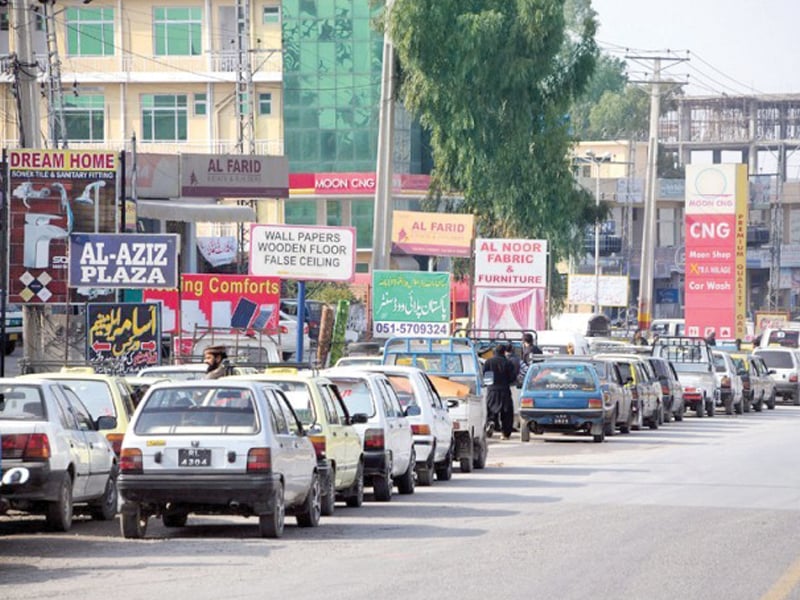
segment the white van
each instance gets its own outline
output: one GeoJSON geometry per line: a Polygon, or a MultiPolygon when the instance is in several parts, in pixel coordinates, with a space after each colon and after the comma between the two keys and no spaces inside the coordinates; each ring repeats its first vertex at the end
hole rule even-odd
{"type": "Polygon", "coordinates": [[[651,322],[649,334],[649,339],[651,340],[657,335],[660,337],[668,337],[685,336],[685,323],[684,319],[672,318],[663,318],[661,319],[655,319],[651,322]]]}
{"type": "Polygon", "coordinates": [[[590,354],[589,345],[585,337],[581,334],[573,331],[555,330],[539,330],[537,333],[537,344],[544,354],[565,354],[586,355],[590,354]]]}

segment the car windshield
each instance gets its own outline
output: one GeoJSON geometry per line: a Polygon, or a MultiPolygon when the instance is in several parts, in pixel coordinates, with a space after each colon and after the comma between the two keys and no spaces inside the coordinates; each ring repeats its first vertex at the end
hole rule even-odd
{"type": "Polygon", "coordinates": [[[759,351],[759,356],[762,357],[769,368],[790,369],[794,367],[794,364],[791,353],[787,351],[771,350],[759,351]]]}
{"type": "Polygon", "coordinates": [[[46,413],[41,391],[37,386],[23,385],[5,385],[0,387],[0,420],[39,421],[45,419],[46,413]]]}
{"type": "Polygon", "coordinates": [[[525,390],[576,390],[587,391],[596,389],[597,385],[593,369],[587,365],[582,364],[570,365],[559,365],[549,364],[545,362],[531,366],[525,390]]]}
{"type": "Polygon", "coordinates": [[[450,353],[416,353],[408,355],[396,353],[390,353],[387,357],[387,364],[393,364],[401,366],[414,366],[433,374],[475,374],[475,363],[473,355],[450,353]]]}
{"type": "Polygon", "coordinates": [[[353,378],[332,378],[333,383],[335,383],[345,404],[347,409],[350,414],[365,414],[369,417],[375,416],[375,410],[371,393],[367,381],[363,379],[353,378]]]}
{"type": "Polygon", "coordinates": [[[96,419],[101,416],[109,416],[118,417],[111,389],[108,383],[104,381],[77,379],[59,379],[57,381],[66,387],[74,391],[83,403],[89,412],[92,418],[96,419]]]}
{"type": "Polygon", "coordinates": [[[247,389],[222,387],[218,388],[173,388],[154,389],[147,399],[137,419],[134,429],[138,435],[191,434],[240,435],[258,432],[258,421],[252,392],[247,389]]]}
{"type": "Polygon", "coordinates": [[[280,388],[284,393],[301,422],[305,426],[310,426],[316,422],[316,418],[311,391],[307,383],[299,381],[275,381],[270,383],[280,388]]]}
{"type": "Polygon", "coordinates": [[[714,365],[716,372],[727,372],[727,364],[723,356],[715,353],[713,356],[714,365]]]}

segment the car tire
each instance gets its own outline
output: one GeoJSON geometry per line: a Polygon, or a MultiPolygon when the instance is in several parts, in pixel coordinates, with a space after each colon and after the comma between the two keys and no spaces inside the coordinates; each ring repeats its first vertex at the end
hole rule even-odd
{"type": "Polygon", "coordinates": [[[363,462],[360,461],[357,468],[356,479],[346,499],[347,506],[353,508],[357,508],[362,506],[364,497],[364,473],[363,462]]]}
{"type": "MultiPolygon", "coordinates": [[[[531,433],[529,426],[527,421],[521,419],[520,424],[520,437],[522,442],[529,442],[531,433]]],[[[488,434],[486,437],[487,438],[491,437],[488,434]]]]}
{"type": "Polygon", "coordinates": [[[71,528],[73,517],[73,508],[72,491],[73,481],[70,473],[64,473],[59,487],[57,500],[47,503],[46,520],[47,525],[51,530],[65,532],[71,528]]]}
{"type": "Polygon", "coordinates": [[[743,399],[742,404],[744,414],[751,412],[751,406],[755,403],[754,392],[750,392],[748,395],[743,395],[743,399]]]}
{"type": "Polygon", "coordinates": [[[674,418],[676,422],[682,422],[684,417],[685,407],[686,406],[682,403],[680,406],[678,411],[674,412],[674,418]]]}
{"type": "Polygon", "coordinates": [[[434,477],[434,465],[433,458],[435,455],[436,449],[434,445],[431,451],[430,457],[425,463],[424,467],[416,469],[417,477],[417,483],[422,486],[429,486],[433,485],[434,477]]]}
{"type": "Polygon", "coordinates": [[[332,516],[335,511],[336,494],[335,485],[335,469],[332,465],[326,483],[326,488],[321,499],[321,514],[324,516],[332,516]]]}
{"type": "Polygon", "coordinates": [[[385,474],[374,476],[372,483],[374,500],[382,502],[387,502],[391,500],[392,496],[392,479],[390,473],[386,472],[385,474]]]}
{"type": "Polygon", "coordinates": [[[625,423],[619,426],[620,433],[625,434],[629,434],[632,426],[634,417],[632,407],[630,407],[628,413],[628,417],[625,423]]]}
{"type": "Polygon", "coordinates": [[[770,397],[767,401],[767,406],[768,410],[774,410],[776,405],[777,397],[777,395],[774,389],[770,397]]]}
{"type": "Polygon", "coordinates": [[[321,484],[318,473],[313,473],[310,488],[303,505],[302,509],[297,513],[296,518],[298,526],[303,527],[317,527],[320,521],[322,504],[322,495],[321,484]]]}
{"type": "Polygon", "coordinates": [[[120,523],[121,525],[121,530],[123,537],[131,539],[139,539],[145,537],[148,521],[148,517],[143,514],[141,506],[137,503],[126,503],[122,506],[120,523]]]}
{"type": "Polygon", "coordinates": [[[653,415],[649,420],[648,422],[648,426],[650,430],[657,430],[659,427],[659,420],[660,422],[658,410],[656,410],[656,411],[653,415]]]}
{"type": "Polygon", "coordinates": [[[116,483],[116,471],[112,471],[107,480],[103,495],[99,500],[90,505],[90,513],[93,519],[97,520],[106,521],[112,520],[117,515],[118,493],[116,483]]]}
{"type": "Polygon", "coordinates": [[[592,435],[593,441],[595,443],[603,443],[605,440],[605,432],[606,431],[602,430],[601,433],[592,435]]]}
{"type": "Polygon", "coordinates": [[[168,528],[180,528],[185,527],[188,520],[188,514],[184,512],[167,512],[162,515],[162,524],[168,528]]]}
{"type": "Polygon", "coordinates": [[[264,513],[259,515],[259,530],[261,537],[276,539],[282,537],[285,523],[285,508],[283,488],[282,483],[278,482],[274,494],[274,503],[273,512],[269,513],[264,513]]]}
{"type": "MultiPolygon", "coordinates": [[[[745,411],[745,400],[743,395],[739,403],[734,405],[734,410],[735,414],[740,415],[742,415],[745,411]]],[[[748,404],[748,408],[747,412],[749,412],[749,402],[748,404]]]]}
{"type": "Polygon", "coordinates": [[[714,400],[711,400],[706,402],[706,412],[708,417],[711,418],[715,416],[715,404],[714,400]]]}
{"type": "Polygon", "coordinates": [[[452,477],[452,466],[453,462],[452,449],[450,449],[442,462],[436,465],[435,471],[437,480],[442,481],[449,481],[452,477]]]}
{"type": "Polygon", "coordinates": [[[700,418],[704,417],[705,409],[705,400],[701,400],[696,403],[695,407],[696,415],[699,419],[700,418]]]}
{"type": "Polygon", "coordinates": [[[614,435],[616,431],[615,425],[615,421],[610,422],[604,423],[604,434],[606,437],[610,437],[614,435]]]}
{"type": "Polygon", "coordinates": [[[474,446],[473,468],[480,470],[485,468],[488,455],[488,445],[485,439],[480,439],[474,446]]]}
{"type": "Polygon", "coordinates": [[[730,397],[729,397],[723,402],[725,410],[725,414],[730,415],[734,414],[734,401],[732,393],[730,397]]]}
{"type": "Polygon", "coordinates": [[[637,431],[642,429],[644,425],[644,422],[641,403],[639,404],[638,409],[635,414],[635,416],[632,425],[632,429],[637,431]]]}
{"type": "Polygon", "coordinates": [[[415,489],[415,476],[414,469],[416,460],[413,451],[406,471],[398,478],[397,484],[399,493],[405,495],[414,493],[415,489]]]}

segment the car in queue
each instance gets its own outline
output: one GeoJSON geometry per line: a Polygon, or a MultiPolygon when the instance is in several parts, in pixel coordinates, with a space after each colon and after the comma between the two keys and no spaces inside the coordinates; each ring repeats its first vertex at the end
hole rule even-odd
{"type": "Polygon", "coordinates": [[[790,402],[794,405],[800,405],[800,351],[787,347],[771,347],[766,348],[760,347],[754,349],[753,354],[763,359],[769,369],[775,388],[776,396],[780,396],[783,402],[790,402]]]}
{"type": "Polygon", "coordinates": [[[364,455],[364,485],[372,485],[374,500],[379,501],[391,501],[393,488],[396,484],[399,494],[412,494],[415,490],[415,475],[416,459],[413,434],[407,412],[415,412],[417,407],[402,408],[398,397],[387,376],[382,373],[364,371],[355,367],[336,367],[323,372],[337,387],[350,415],[363,415],[367,421],[353,424],[360,436],[364,455]]]}
{"type": "Polygon", "coordinates": [[[751,380],[754,393],[753,408],[758,412],[762,411],[765,404],[769,410],[774,410],[776,405],[776,394],[775,383],[772,376],[774,373],[767,365],[763,358],[753,354],[749,354],[748,358],[751,370],[751,380]]]}
{"type": "Polygon", "coordinates": [[[317,457],[313,445],[286,396],[268,382],[222,380],[161,383],[150,388],[137,409],[123,442],[118,483],[123,502],[121,509],[121,533],[126,538],[145,537],[149,517],[160,517],[165,527],[185,527],[190,514],[223,514],[258,517],[260,536],[275,538],[283,536],[286,514],[294,514],[300,527],[316,527],[320,523],[322,494],[317,457]]]}
{"type": "Polygon", "coordinates": [[[660,384],[654,370],[643,354],[637,354],[600,353],[594,357],[613,360],[620,370],[624,382],[631,390],[635,390],[634,397],[638,399],[638,412],[635,416],[633,429],[640,430],[645,424],[651,429],[657,429],[663,421],[662,393],[660,384]]]}
{"type": "Polygon", "coordinates": [[[337,497],[351,507],[359,507],[363,503],[364,489],[364,459],[360,435],[353,425],[366,422],[366,417],[362,415],[351,415],[343,402],[337,387],[326,377],[307,374],[274,373],[229,377],[229,381],[241,379],[270,383],[281,390],[288,400],[306,431],[317,453],[323,493],[322,500],[322,515],[327,516],[334,515],[337,497]]]}
{"type": "Polygon", "coordinates": [[[571,434],[582,433],[590,435],[594,442],[602,443],[606,438],[606,432],[615,426],[617,403],[604,389],[591,358],[582,361],[574,360],[560,360],[557,356],[549,360],[533,363],[529,368],[524,381],[520,399],[521,427],[535,434],[542,434],[546,432],[558,432],[571,434]]]}
{"type": "Polygon", "coordinates": [[[685,404],[683,398],[683,389],[678,376],[677,372],[672,364],[667,360],[659,357],[647,356],[645,358],[650,364],[657,377],[661,387],[663,414],[664,422],[669,422],[673,419],[676,421],[682,421],[685,410],[685,404]]]}
{"type": "Polygon", "coordinates": [[[124,377],[111,375],[99,374],[90,369],[78,368],[74,370],[43,373],[21,376],[47,379],[52,381],[56,381],[76,393],[88,410],[93,419],[103,416],[114,417],[116,423],[115,427],[105,430],[105,434],[115,453],[119,456],[122,440],[126,431],[135,408],[133,397],[124,377]]]}
{"type": "Polygon", "coordinates": [[[697,417],[714,416],[718,392],[711,351],[704,338],[680,336],[662,336],[653,342],[652,356],[664,358],[672,363],[678,375],[683,387],[683,396],[686,407],[694,411],[697,417]]]}
{"type": "Polygon", "coordinates": [[[718,350],[713,350],[712,354],[718,391],[718,402],[725,410],[726,414],[742,414],[744,410],[742,377],[738,374],[736,366],[728,353],[718,350]]]}
{"type": "Polygon", "coordinates": [[[29,473],[27,480],[4,492],[0,513],[10,508],[34,514],[44,514],[48,528],[59,531],[67,531],[72,527],[74,511],[86,510],[94,519],[111,520],[117,513],[117,458],[103,431],[115,429],[116,417],[105,415],[93,417],[74,391],[54,381],[28,377],[0,379],[0,431],[2,435],[2,449],[3,469],[22,468],[29,473]]]}

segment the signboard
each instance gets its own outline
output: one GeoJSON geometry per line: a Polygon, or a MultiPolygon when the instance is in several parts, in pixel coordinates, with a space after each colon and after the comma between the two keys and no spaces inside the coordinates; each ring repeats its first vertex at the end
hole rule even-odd
{"type": "Polygon", "coordinates": [[[163,290],[147,289],[143,290],[143,300],[150,302],[158,302],[162,307],[162,328],[165,333],[179,334],[179,321],[183,333],[191,335],[212,328],[227,332],[231,329],[251,329],[256,332],[277,330],[279,322],[280,280],[276,278],[239,275],[215,274],[181,274],[180,306],[178,289],[163,290]]]}
{"type": "MultiPolygon", "coordinates": [[[[610,307],[626,307],[630,304],[628,300],[629,290],[629,282],[627,276],[599,275],[599,305],[610,307]]],[[[568,280],[568,303],[595,305],[596,279],[594,275],[586,275],[570,274],[568,280]]]]}
{"type": "Polygon", "coordinates": [[[178,254],[179,236],[175,234],[156,235],[152,234],[72,234],[70,238],[69,261],[69,285],[73,287],[112,288],[176,288],[178,283],[178,254]]]}
{"type": "Polygon", "coordinates": [[[755,335],[761,335],[765,329],[770,328],[780,329],[785,328],[790,321],[790,314],[787,312],[756,312],[754,322],[755,335]]]}
{"type": "Polygon", "coordinates": [[[545,328],[546,288],[475,288],[475,294],[473,328],[499,336],[503,331],[538,330],[545,328]]]}
{"type": "Polygon", "coordinates": [[[288,160],[282,156],[185,154],[184,154],[181,154],[181,193],[182,197],[245,198],[289,198],[288,160]]]}
{"type": "Polygon", "coordinates": [[[386,338],[394,336],[435,337],[450,335],[450,273],[403,271],[374,271],[372,293],[373,323],[373,336],[377,338],[386,338]]]}
{"type": "MultiPolygon", "coordinates": [[[[375,172],[323,172],[319,173],[289,173],[290,196],[302,195],[335,196],[341,195],[354,196],[375,196],[377,178],[375,172]]],[[[392,193],[396,195],[405,195],[424,196],[430,187],[430,175],[416,174],[394,173],[392,179],[392,193]]]]}
{"type": "Polygon", "coordinates": [[[474,230],[474,214],[453,214],[401,211],[394,210],[393,214],[392,229],[392,252],[400,254],[412,254],[434,256],[446,256],[469,257],[474,230]]]}
{"type": "Polygon", "coordinates": [[[679,292],[678,288],[659,288],[655,290],[656,300],[656,304],[679,304],[679,292]]]}
{"type": "MultiPolygon", "coordinates": [[[[27,303],[66,303],[69,299],[67,274],[68,268],[67,249],[70,234],[78,232],[116,232],[118,220],[116,198],[118,160],[115,152],[104,151],[18,149],[8,152],[9,182],[9,301],[27,303]]],[[[74,293],[72,300],[81,302],[104,295],[96,291],[82,288],[74,293]],[[82,298],[80,292],[87,292],[82,298]]],[[[109,301],[114,298],[107,289],[109,301]]]]}
{"type": "Polygon", "coordinates": [[[355,273],[356,247],[356,230],[351,227],[299,226],[251,224],[250,239],[249,271],[254,275],[300,280],[352,281],[355,273]]]}
{"type": "Polygon", "coordinates": [[[90,303],[87,307],[86,316],[87,322],[86,329],[87,333],[86,354],[89,363],[97,365],[97,370],[119,374],[132,374],[146,366],[158,365],[161,361],[161,337],[159,305],[154,303],[90,303]]]}
{"type": "Polygon", "coordinates": [[[547,240],[503,239],[475,239],[475,285],[479,287],[493,287],[516,288],[547,287],[547,240]]]}
{"type": "Polygon", "coordinates": [[[685,318],[687,335],[707,337],[714,330],[718,339],[744,339],[746,334],[745,287],[748,182],[746,165],[721,164],[717,165],[687,165],[686,172],[685,243],[685,318]]]}

